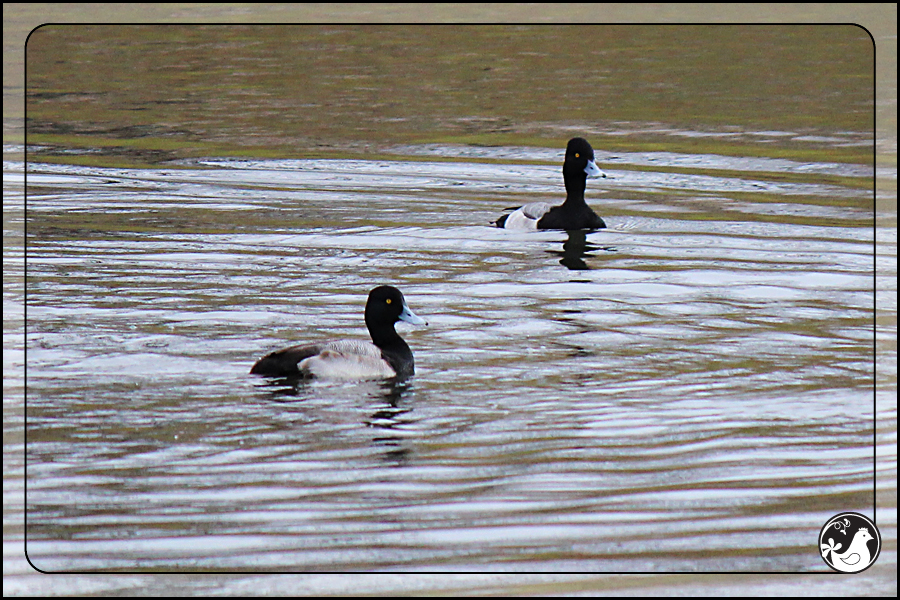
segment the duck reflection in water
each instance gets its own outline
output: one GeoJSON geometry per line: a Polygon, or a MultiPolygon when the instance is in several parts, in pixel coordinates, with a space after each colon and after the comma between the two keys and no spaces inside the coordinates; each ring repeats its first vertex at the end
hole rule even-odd
{"type": "Polygon", "coordinates": [[[411,453],[408,443],[408,435],[404,435],[404,429],[417,421],[409,415],[413,410],[408,398],[405,402],[403,397],[411,391],[412,383],[408,381],[383,381],[377,394],[371,394],[373,399],[378,399],[386,403],[373,412],[371,416],[365,421],[366,425],[376,431],[376,435],[372,439],[372,443],[381,450],[381,458],[387,465],[400,466],[405,465],[411,453]]]}
{"type": "Polygon", "coordinates": [[[361,418],[360,423],[373,432],[371,444],[386,465],[401,466],[407,463],[410,453],[407,429],[417,421],[412,416],[413,406],[410,398],[414,395],[412,381],[399,379],[371,380],[352,382],[324,382],[320,385],[310,386],[309,381],[296,377],[269,378],[256,385],[270,401],[294,405],[298,411],[310,416],[310,424],[321,421],[321,416],[307,411],[315,411],[315,402],[308,401],[331,397],[335,399],[327,402],[344,401],[354,405],[360,401],[365,403],[367,416],[361,418]]]}
{"type": "Polygon", "coordinates": [[[591,231],[583,229],[567,231],[568,236],[563,245],[562,251],[556,250],[547,250],[548,253],[561,257],[559,263],[571,270],[591,270],[583,258],[589,256],[593,252],[599,250],[614,252],[615,248],[598,246],[588,242],[586,236],[591,231]]]}

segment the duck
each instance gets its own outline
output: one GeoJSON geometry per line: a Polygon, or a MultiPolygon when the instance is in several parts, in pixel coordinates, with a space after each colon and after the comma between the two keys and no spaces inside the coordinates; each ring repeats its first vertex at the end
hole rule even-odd
{"type": "Polygon", "coordinates": [[[396,332],[395,325],[399,320],[418,325],[427,325],[426,321],[413,313],[399,289],[383,284],[371,290],[365,306],[365,321],[372,341],[358,340],[341,340],[305,345],[298,345],[275,351],[259,359],[250,370],[251,374],[273,377],[311,378],[347,380],[388,379],[392,378],[405,379],[414,374],[415,366],[412,352],[408,345],[396,332]]]}
{"type": "Polygon", "coordinates": [[[594,151],[589,142],[583,138],[577,137],[568,141],[563,168],[563,176],[567,194],[566,200],[562,205],[554,206],[544,202],[531,203],[520,207],[509,208],[512,212],[502,216],[492,223],[501,228],[520,230],[551,229],[562,230],[575,230],[584,229],[593,230],[605,228],[607,224],[586,203],[584,197],[587,177],[607,177],[594,163],[594,151]]]}

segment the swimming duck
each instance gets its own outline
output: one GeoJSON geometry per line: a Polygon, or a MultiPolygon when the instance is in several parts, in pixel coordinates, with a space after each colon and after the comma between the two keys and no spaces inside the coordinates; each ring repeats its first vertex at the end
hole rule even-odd
{"type": "Polygon", "coordinates": [[[513,212],[502,216],[494,223],[501,228],[522,230],[549,229],[574,230],[579,229],[599,229],[607,227],[605,223],[585,202],[584,196],[587,176],[606,176],[594,163],[594,150],[584,138],[574,138],[568,141],[563,169],[563,173],[567,196],[563,205],[555,206],[542,202],[531,203],[513,210],[513,212]]]}
{"type": "Polygon", "coordinates": [[[373,342],[357,340],[341,340],[315,344],[294,346],[273,352],[263,357],[254,364],[250,373],[267,376],[355,380],[390,378],[405,378],[414,374],[414,360],[410,348],[394,329],[398,320],[420,325],[428,324],[410,310],[401,292],[393,286],[379,286],[370,291],[365,308],[365,322],[373,342]]]}

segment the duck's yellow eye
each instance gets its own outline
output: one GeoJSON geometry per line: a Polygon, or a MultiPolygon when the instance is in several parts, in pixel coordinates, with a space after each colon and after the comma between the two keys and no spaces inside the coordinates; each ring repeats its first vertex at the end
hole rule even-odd
{"type": "Polygon", "coordinates": [[[385,300],[387,304],[391,304],[392,300],[389,298],[385,300]]]}
{"type": "Polygon", "coordinates": [[[580,158],[580,153],[575,153],[575,157],[578,158],[580,158]]]}

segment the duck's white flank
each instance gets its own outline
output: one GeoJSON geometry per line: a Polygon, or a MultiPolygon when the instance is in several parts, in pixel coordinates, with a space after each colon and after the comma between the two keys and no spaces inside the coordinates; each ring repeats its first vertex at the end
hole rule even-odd
{"type": "Polygon", "coordinates": [[[354,380],[390,378],[396,376],[396,372],[382,357],[381,350],[370,342],[343,340],[324,344],[318,354],[302,360],[298,365],[298,369],[306,375],[320,378],[354,380]]]}
{"type": "Polygon", "coordinates": [[[553,207],[549,203],[541,202],[537,202],[528,204],[517,209],[508,216],[504,224],[504,229],[527,230],[537,230],[538,221],[553,207]]]}

